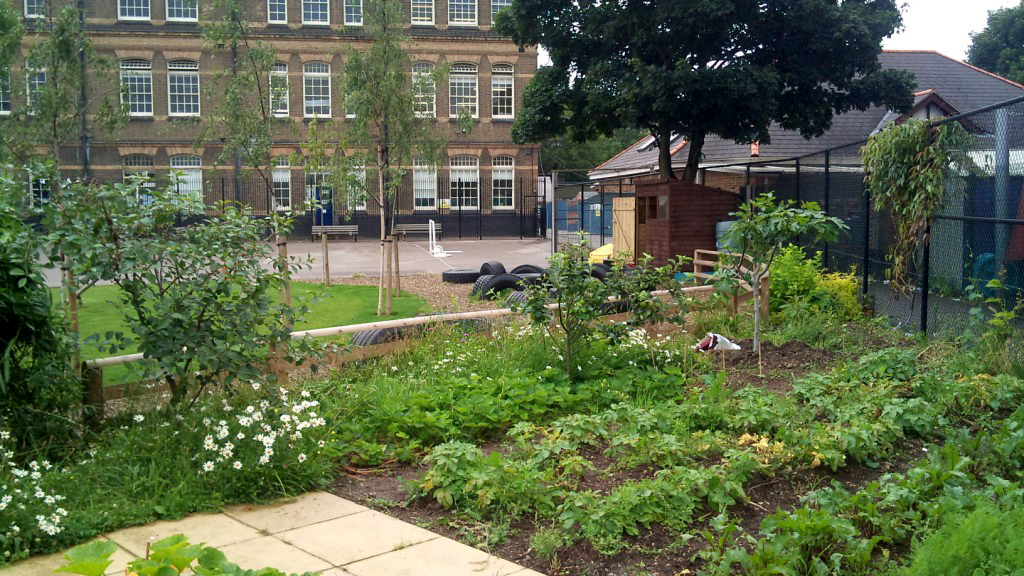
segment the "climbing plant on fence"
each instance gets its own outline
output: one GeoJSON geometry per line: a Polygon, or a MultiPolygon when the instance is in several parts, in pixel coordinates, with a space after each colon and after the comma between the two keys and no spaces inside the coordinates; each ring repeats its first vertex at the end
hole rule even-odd
{"type": "Polygon", "coordinates": [[[923,120],[912,119],[903,124],[892,126],[872,136],[861,151],[865,166],[865,182],[876,211],[890,213],[896,231],[895,238],[887,257],[892,266],[885,273],[894,289],[907,293],[910,289],[908,274],[909,265],[925,236],[931,219],[941,208],[945,193],[947,177],[953,173],[967,174],[977,169],[967,152],[974,139],[958,122],[934,126],[923,120]]]}

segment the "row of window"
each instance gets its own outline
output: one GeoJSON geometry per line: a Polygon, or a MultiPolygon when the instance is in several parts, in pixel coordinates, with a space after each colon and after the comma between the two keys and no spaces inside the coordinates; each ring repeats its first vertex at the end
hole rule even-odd
{"type": "MultiPolygon", "coordinates": [[[[455,26],[475,26],[478,22],[478,0],[448,0],[448,24],[455,26]]],[[[301,20],[303,24],[316,25],[330,25],[330,0],[301,0],[301,20]]],[[[198,22],[199,2],[195,0],[165,0],[167,21],[198,22]]],[[[151,0],[118,0],[118,19],[126,21],[147,21],[151,19],[151,0]]],[[[411,7],[410,22],[415,25],[435,25],[435,0],[410,0],[411,7]]],[[[344,25],[349,26],[363,26],[363,0],[339,0],[343,2],[344,25]]],[[[267,0],[267,19],[269,24],[286,24],[288,20],[288,0],[267,0]]],[[[44,17],[44,0],[24,0],[24,13],[27,18],[44,17]]],[[[510,5],[512,0],[490,0],[492,19],[501,9],[510,5]]]]}
{"type": "MultiPolygon", "coordinates": [[[[174,60],[167,63],[168,112],[170,116],[198,116],[200,112],[200,84],[198,63],[190,60],[174,60]]],[[[154,112],[152,65],[147,60],[132,59],[120,61],[122,95],[128,106],[130,115],[138,117],[152,116],[154,112]]],[[[327,118],[332,116],[332,80],[330,63],[315,61],[304,63],[302,70],[303,116],[309,118],[327,118]]],[[[478,68],[475,64],[457,63],[452,66],[449,76],[449,117],[456,118],[464,114],[475,118],[479,118],[478,68]]],[[[491,85],[491,117],[501,119],[514,118],[514,68],[506,63],[492,66],[491,85]]],[[[416,112],[421,117],[436,118],[436,87],[433,80],[434,64],[427,62],[417,62],[412,67],[416,112]]],[[[288,64],[280,62],[273,64],[269,77],[269,104],[272,115],[281,118],[290,116],[290,88],[288,64]]],[[[3,87],[0,85],[0,112],[3,111],[3,87]]],[[[7,105],[8,112],[10,107],[8,88],[7,105]]],[[[345,117],[353,116],[346,110],[345,117]]]]}
{"type": "MultiPolygon", "coordinates": [[[[436,168],[419,159],[415,161],[412,173],[414,210],[434,210],[441,208],[476,210],[480,208],[480,167],[478,157],[464,155],[451,157],[448,183],[450,196],[446,199],[438,199],[438,181],[436,168]]],[[[515,205],[515,177],[514,158],[510,156],[497,156],[492,158],[491,179],[491,207],[496,210],[513,209],[515,205]]],[[[177,193],[202,200],[204,190],[201,157],[194,155],[177,155],[170,158],[170,169],[178,173],[177,193]]],[[[289,212],[292,208],[292,171],[288,157],[279,157],[274,160],[272,175],[275,210],[289,212]]],[[[125,180],[141,177],[145,179],[144,187],[155,187],[155,171],[153,158],[147,155],[134,154],[123,157],[123,176],[125,180]]],[[[307,172],[305,176],[306,202],[326,201],[332,194],[328,184],[329,172],[307,172]]],[[[349,191],[350,207],[355,210],[366,210],[365,196],[360,189],[366,186],[365,169],[357,171],[359,183],[354,183],[349,191]]],[[[34,200],[43,201],[49,198],[49,185],[44,179],[29,178],[30,191],[34,200]]]]}

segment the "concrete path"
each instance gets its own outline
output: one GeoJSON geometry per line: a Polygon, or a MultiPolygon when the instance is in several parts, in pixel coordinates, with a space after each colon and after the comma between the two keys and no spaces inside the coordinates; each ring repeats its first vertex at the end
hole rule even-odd
{"type": "MultiPolygon", "coordinates": [[[[531,264],[547,268],[547,260],[550,255],[550,241],[545,239],[523,240],[463,240],[441,241],[443,248],[452,254],[446,258],[438,258],[430,255],[427,241],[400,242],[399,250],[401,271],[403,275],[430,273],[437,274],[455,268],[479,268],[482,263],[493,260],[501,261],[509,270],[521,264],[531,264]]],[[[329,243],[329,258],[331,277],[353,276],[357,274],[379,276],[380,241],[361,239],[357,242],[333,239],[329,243]]],[[[287,244],[290,256],[304,257],[308,255],[313,260],[311,269],[302,269],[295,275],[301,280],[319,280],[322,276],[322,247],[321,243],[292,241],[287,244]]],[[[44,268],[43,272],[48,286],[57,287],[61,285],[60,271],[55,268],[44,268]]]]}
{"type": "MultiPolygon", "coordinates": [[[[538,573],[325,492],[313,492],[290,501],[264,506],[235,506],[216,514],[196,514],[172,523],[163,521],[110,533],[100,537],[117,543],[119,547],[107,572],[108,576],[123,576],[128,561],[145,555],[147,544],[178,533],[187,535],[191,543],[202,543],[219,548],[233,562],[245,569],[273,567],[288,573],[319,572],[325,576],[544,576],[538,573]]],[[[34,576],[49,574],[64,563],[60,553],[26,560],[0,571],[5,576],[34,576]]]]}

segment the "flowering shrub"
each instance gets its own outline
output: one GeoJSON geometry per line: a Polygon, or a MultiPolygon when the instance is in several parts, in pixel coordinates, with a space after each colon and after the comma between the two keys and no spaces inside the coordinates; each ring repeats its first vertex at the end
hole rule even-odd
{"type": "Polygon", "coordinates": [[[10,447],[12,441],[11,434],[5,430],[0,430],[0,548],[3,554],[3,561],[13,561],[29,555],[33,541],[54,536],[63,531],[62,523],[68,512],[62,506],[65,497],[55,492],[52,487],[57,484],[60,474],[50,462],[31,460],[24,468],[17,465],[10,447]]]}
{"type": "Polygon", "coordinates": [[[306,463],[311,457],[319,459],[326,444],[323,437],[327,423],[326,419],[318,413],[319,402],[306,389],[293,396],[285,387],[261,393],[261,384],[253,383],[254,393],[231,401],[222,398],[219,405],[209,404],[199,409],[199,417],[204,431],[208,431],[194,455],[198,470],[208,482],[221,488],[235,486],[241,487],[264,481],[270,468],[293,468],[306,463]]]}

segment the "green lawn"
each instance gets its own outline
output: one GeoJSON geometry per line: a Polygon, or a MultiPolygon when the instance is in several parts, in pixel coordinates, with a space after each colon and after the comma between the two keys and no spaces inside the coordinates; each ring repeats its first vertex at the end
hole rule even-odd
{"type": "MultiPolygon", "coordinates": [[[[307,302],[310,308],[305,320],[296,325],[297,330],[336,326],[415,316],[424,309],[425,303],[422,298],[404,291],[393,303],[394,316],[386,318],[376,316],[377,288],[373,286],[336,285],[326,289],[318,284],[295,282],[292,286],[293,304],[307,302]],[[319,300],[311,302],[318,294],[322,296],[319,300]]],[[[103,334],[108,331],[126,332],[119,290],[116,286],[94,286],[84,293],[79,314],[82,342],[82,358],[87,359],[109,356],[110,354],[100,351],[96,341],[84,341],[92,334],[103,334]]],[[[107,368],[105,380],[110,384],[122,381],[126,371],[123,367],[107,368]]],[[[53,292],[54,307],[61,306],[60,296],[56,287],[53,292]]],[[[133,347],[120,353],[127,354],[137,350],[133,347]]]]}

